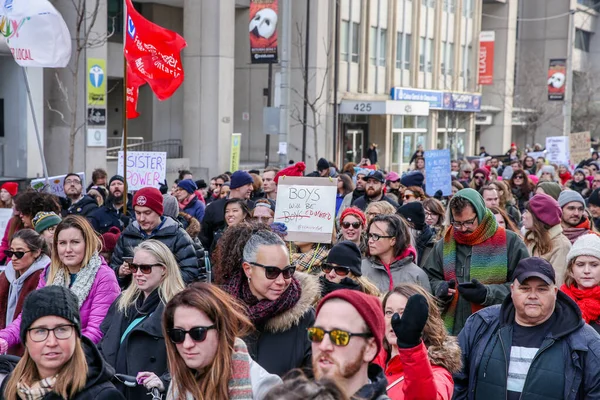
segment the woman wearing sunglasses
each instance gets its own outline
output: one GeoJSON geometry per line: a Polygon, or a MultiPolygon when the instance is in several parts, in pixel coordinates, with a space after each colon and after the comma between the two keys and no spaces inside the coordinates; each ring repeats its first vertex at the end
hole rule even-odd
{"type": "Polygon", "coordinates": [[[358,208],[353,206],[343,210],[340,216],[340,236],[338,237],[338,241],[350,241],[359,247],[362,257],[364,257],[367,250],[367,245],[364,230],[366,227],[366,215],[358,208]]]}
{"type": "Polygon", "coordinates": [[[178,265],[170,249],[160,241],[151,239],[141,242],[134,250],[134,259],[128,266],[132,272],[133,282],[112,305],[101,327],[104,336],[98,347],[104,358],[118,373],[137,377],[142,386],[128,388],[123,385],[116,386],[128,399],[144,399],[149,389],[156,387],[163,393],[168,386],[169,380],[165,342],[162,332],[161,319],[166,303],[185,288],[178,265]]]}
{"type": "Polygon", "coordinates": [[[509,181],[512,193],[517,203],[517,206],[520,212],[523,213],[525,209],[525,204],[531,197],[535,188],[528,178],[528,176],[523,170],[517,169],[513,174],[509,181]]]}
{"type": "Polygon", "coordinates": [[[321,295],[317,277],[297,272],[290,264],[290,258],[284,242],[278,235],[269,230],[256,229],[243,248],[243,263],[236,265],[234,270],[221,272],[230,277],[223,287],[230,294],[246,305],[249,316],[258,333],[245,338],[250,353],[255,361],[271,373],[281,376],[293,369],[310,366],[311,350],[310,343],[306,337],[306,330],[314,321],[315,315],[313,306],[321,295]]]}
{"type": "MultiPolygon", "coordinates": [[[[213,285],[202,283],[195,283],[173,297],[166,306],[163,321],[163,335],[168,338],[166,345],[169,368],[172,380],[168,389],[167,400],[262,399],[272,387],[281,383],[280,378],[267,372],[251,358],[247,347],[241,337],[249,335],[253,330],[252,324],[246,316],[243,307],[220,289],[213,285]]],[[[277,355],[282,359],[283,352],[277,355]]]]}
{"type": "MultiPolygon", "coordinates": [[[[115,273],[98,254],[101,247],[100,240],[87,220],[80,216],[72,215],[65,218],[56,228],[52,254],[52,260],[50,266],[44,270],[40,277],[37,289],[47,286],[62,286],[70,289],[77,296],[81,317],[81,333],[95,343],[99,342],[102,337],[100,326],[111,305],[120,293],[115,273]]],[[[0,330],[0,354],[5,353],[11,347],[21,343],[22,338],[19,333],[22,318],[20,314],[13,322],[4,329],[0,330]]]]}
{"type": "MultiPolygon", "coordinates": [[[[10,249],[4,251],[9,261],[4,271],[0,276],[0,329],[4,329],[9,324],[21,313],[23,303],[28,294],[36,289],[42,272],[50,263],[49,250],[45,240],[32,229],[23,229],[14,234],[10,244],[10,249]]],[[[22,356],[24,348],[20,345],[14,347],[8,354],[22,356]]]]}

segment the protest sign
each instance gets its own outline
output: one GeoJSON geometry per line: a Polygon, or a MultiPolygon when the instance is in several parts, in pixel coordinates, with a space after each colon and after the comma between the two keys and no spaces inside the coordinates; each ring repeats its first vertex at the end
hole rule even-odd
{"type": "MultiPolygon", "coordinates": [[[[49,188],[48,192],[56,195],[62,197],[66,197],[64,190],[64,181],[66,174],[64,175],[54,176],[48,178],[49,184],[49,188]]],[[[46,183],[46,178],[40,178],[38,179],[33,179],[30,184],[32,188],[40,192],[44,187],[46,183]]],[[[82,193],[85,193],[86,184],[85,179],[85,172],[81,172],[76,174],[80,177],[82,184],[82,193]]]]}
{"type": "Polygon", "coordinates": [[[588,159],[590,156],[591,140],[590,131],[585,132],[571,133],[569,137],[570,156],[570,160],[573,165],[577,165],[580,161],[588,159]]]}
{"type": "Polygon", "coordinates": [[[13,210],[10,208],[6,209],[0,209],[0,230],[1,232],[5,232],[8,224],[13,214],[13,210]]]}
{"type": "MultiPolygon", "coordinates": [[[[145,187],[152,187],[159,188],[166,178],[167,160],[167,152],[139,152],[127,151],[127,179],[128,191],[135,191],[145,187]]],[[[122,150],[118,154],[118,166],[117,168],[118,174],[123,175],[124,158],[122,150]]]]}
{"type": "Polygon", "coordinates": [[[536,159],[540,157],[546,158],[546,152],[544,151],[539,151],[535,152],[529,152],[528,151],[527,156],[534,158],[534,160],[538,160],[536,159]]]}
{"type": "Polygon", "coordinates": [[[426,192],[429,196],[433,196],[437,190],[441,190],[444,196],[452,195],[451,176],[451,164],[450,149],[445,149],[443,150],[431,150],[425,151],[425,160],[426,192]]]}
{"type": "Polygon", "coordinates": [[[274,220],[285,224],[287,228],[286,241],[293,241],[323,243],[331,243],[334,224],[337,187],[337,181],[329,178],[285,177],[281,177],[279,180],[274,220]]]}
{"type": "Polygon", "coordinates": [[[569,164],[569,136],[556,136],[554,137],[546,137],[546,158],[549,163],[560,164],[569,164]]]}

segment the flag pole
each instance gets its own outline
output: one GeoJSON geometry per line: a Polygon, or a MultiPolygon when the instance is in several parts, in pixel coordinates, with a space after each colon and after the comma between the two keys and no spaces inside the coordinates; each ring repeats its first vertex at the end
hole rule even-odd
{"type": "Polygon", "coordinates": [[[123,74],[123,116],[122,120],[123,122],[123,138],[122,142],[123,150],[123,175],[124,181],[123,204],[123,214],[127,215],[128,192],[127,177],[127,130],[128,126],[127,121],[127,61],[125,55],[125,49],[127,29],[128,29],[127,18],[128,13],[126,1],[124,0],[123,3],[123,11],[124,15],[123,22],[123,74]]]}
{"type": "Polygon", "coordinates": [[[39,149],[43,170],[45,181],[45,186],[48,187],[49,183],[49,177],[47,169],[47,166],[43,149],[43,145],[41,139],[38,125],[33,102],[27,73],[25,67],[21,68],[23,74],[28,98],[35,130],[39,149]]]}

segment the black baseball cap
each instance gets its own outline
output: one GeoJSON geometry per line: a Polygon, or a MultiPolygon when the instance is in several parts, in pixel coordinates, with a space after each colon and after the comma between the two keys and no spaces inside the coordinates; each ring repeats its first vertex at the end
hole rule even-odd
{"type": "Polygon", "coordinates": [[[367,175],[362,178],[363,180],[367,181],[370,179],[374,179],[382,183],[386,182],[385,181],[385,177],[384,175],[381,171],[375,170],[377,171],[372,171],[367,175]]]}
{"type": "Polygon", "coordinates": [[[527,279],[531,277],[538,277],[550,285],[556,283],[554,267],[547,261],[538,257],[530,257],[521,260],[518,264],[513,274],[513,282],[515,278],[522,284],[527,279]]]}

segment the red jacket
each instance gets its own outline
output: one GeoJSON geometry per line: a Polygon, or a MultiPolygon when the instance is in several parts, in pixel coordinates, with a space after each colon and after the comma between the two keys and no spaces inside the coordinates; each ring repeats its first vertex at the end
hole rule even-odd
{"type": "Polygon", "coordinates": [[[423,342],[418,346],[408,349],[399,349],[399,354],[393,358],[385,365],[387,353],[383,350],[373,362],[383,367],[388,383],[387,393],[391,400],[451,400],[454,388],[453,380],[449,370],[441,366],[431,364],[428,355],[428,351],[423,342]]]}

